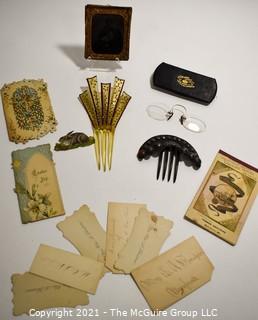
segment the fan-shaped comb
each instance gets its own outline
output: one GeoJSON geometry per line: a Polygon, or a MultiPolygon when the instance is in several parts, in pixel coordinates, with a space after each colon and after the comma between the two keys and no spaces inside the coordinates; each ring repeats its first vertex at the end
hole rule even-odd
{"type": "Polygon", "coordinates": [[[177,177],[179,162],[182,161],[188,166],[192,166],[195,170],[199,169],[201,165],[201,161],[195,149],[186,141],[176,136],[168,135],[158,135],[151,138],[144,143],[140,148],[137,155],[138,160],[140,161],[143,159],[147,160],[151,157],[158,157],[157,175],[157,179],[159,179],[161,168],[162,166],[162,179],[163,181],[168,170],[167,181],[170,181],[173,165],[174,164],[173,182],[175,182],[177,177]]]}
{"type": "Polygon", "coordinates": [[[93,128],[93,132],[95,140],[95,152],[98,169],[100,170],[102,164],[103,171],[106,171],[107,164],[110,171],[111,168],[114,139],[115,129],[127,105],[131,98],[126,92],[122,92],[125,80],[115,77],[114,83],[112,88],[110,83],[101,83],[101,92],[98,91],[98,84],[97,77],[96,76],[87,79],[88,87],[84,92],[80,94],[80,99],[90,119],[93,128]]]}

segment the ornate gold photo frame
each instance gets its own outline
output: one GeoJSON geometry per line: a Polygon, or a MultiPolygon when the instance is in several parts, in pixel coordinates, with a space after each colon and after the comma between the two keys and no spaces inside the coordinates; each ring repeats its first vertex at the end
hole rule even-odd
{"type": "Polygon", "coordinates": [[[130,7],[104,6],[98,5],[86,5],[85,10],[85,59],[108,60],[129,60],[130,31],[132,8],[130,7]]]}

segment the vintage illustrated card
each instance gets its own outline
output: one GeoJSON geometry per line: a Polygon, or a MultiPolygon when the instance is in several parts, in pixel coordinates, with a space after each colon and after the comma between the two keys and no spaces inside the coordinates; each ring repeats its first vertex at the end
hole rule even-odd
{"type": "Polygon", "coordinates": [[[114,273],[122,273],[121,271],[117,270],[114,266],[118,256],[118,254],[127,242],[132,231],[134,225],[134,221],[136,217],[139,213],[139,209],[147,206],[143,204],[125,203],[121,203],[109,202],[108,205],[107,231],[106,240],[106,262],[105,260],[106,267],[110,269],[114,273]]]}
{"type": "Polygon", "coordinates": [[[89,301],[87,294],[83,291],[73,288],[67,286],[38,276],[28,272],[22,274],[16,274],[12,275],[13,309],[13,315],[17,316],[25,313],[29,314],[30,309],[40,310],[49,308],[58,307],[75,307],[79,305],[87,305],[89,301]]]}
{"type": "Polygon", "coordinates": [[[134,269],[148,261],[158,255],[163,244],[169,235],[171,229],[173,225],[172,221],[158,216],[154,213],[149,211],[145,208],[141,208],[139,211],[139,215],[135,218],[135,222],[130,236],[127,242],[122,250],[118,254],[118,258],[115,263],[115,268],[119,269],[125,273],[130,273],[134,269]]]}
{"type": "Polygon", "coordinates": [[[258,177],[258,169],[251,166],[220,150],[216,156],[203,182],[186,213],[185,218],[207,230],[231,244],[235,246],[252,204],[256,197],[258,189],[257,185],[258,177]]]}
{"type": "Polygon", "coordinates": [[[82,255],[91,258],[100,262],[104,263],[105,257],[105,253],[106,233],[101,226],[98,221],[94,213],[89,210],[88,206],[82,205],[79,210],[75,211],[72,215],[68,217],[63,221],[57,224],[57,228],[62,232],[64,237],[74,245],[82,255]]]}
{"type": "Polygon", "coordinates": [[[93,294],[95,294],[99,281],[103,273],[103,264],[92,259],[49,246],[41,244],[31,266],[30,272],[37,275],[66,285],[93,294]]]}
{"type": "Polygon", "coordinates": [[[23,149],[12,152],[12,167],[14,172],[15,182],[15,191],[17,194],[19,204],[22,223],[32,222],[64,214],[64,209],[54,164],[49,144],[46,144],[35,147],[23,149]]]}
{"type": "Polygon", "coordinates": [[[3,106],[9,138],[9,140],[18,143],[25,143],[29,140],[34,139],[38,139],[48,133],[56,130],[57,122],[54,115],[47,89],[47,84],[42,80],[24,80],[4,85],[1,90],[1,94],[3,106]]]}
{"type": "Polygon", "coordinates": [[[191,237],[178,245],[134,270],[130,273],[144,296],[150,307],[154,311],[163,310],[169,307],[179,300],[183,298],[206,283],[212,278],[213,266],[195,238],[191,237]]]}

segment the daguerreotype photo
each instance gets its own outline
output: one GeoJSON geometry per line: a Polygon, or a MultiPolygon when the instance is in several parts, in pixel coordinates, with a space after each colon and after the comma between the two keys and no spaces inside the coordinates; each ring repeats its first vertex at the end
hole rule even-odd
{"type": "Polygon", "coordinates": [[[85,58],[105,60],[129,60],[129,54],[130,28],[131,22],[132,8],[128,7],[103,6],[93,5],[87,5],[85,9],[85,58]]]}

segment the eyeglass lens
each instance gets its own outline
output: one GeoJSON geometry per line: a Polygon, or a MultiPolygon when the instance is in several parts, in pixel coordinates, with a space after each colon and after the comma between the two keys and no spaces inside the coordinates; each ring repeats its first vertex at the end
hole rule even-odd
{"type": "Polygon", "coordinates": [[[206,124],[201,120],[197,118],[188,115],[185,107],[177,104],[172,107],[172,109],[168,111],[166,108],[158,105],[149,105],[147,108],[147,112],[150,117],[155,120],[162,121],[168,120],[173,116],[174,112],[174,111],[178,111],[182,113],[182,115],[180,119],[180,123],[184,126],[184,128],[192,132],[198,133],[202,132],[206,130],[206,124]]]}

